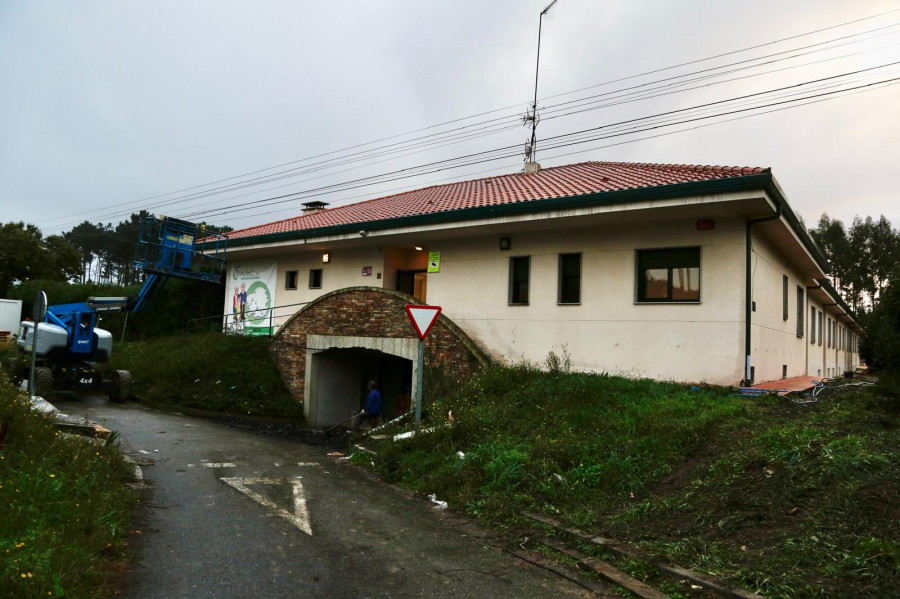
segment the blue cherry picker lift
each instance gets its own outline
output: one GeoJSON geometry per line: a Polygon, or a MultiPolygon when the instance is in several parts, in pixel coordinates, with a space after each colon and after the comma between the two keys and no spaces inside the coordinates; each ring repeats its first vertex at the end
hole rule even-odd
{"type": "Polygon", "coordinates": [[[134,265],[148,275],[136,297],[90,297],[84,302],[48,306],[44,320],[37,324],[38,330],[36,348],[34,342],[35,322],[22,322],[18,344],[21,356],[10,359],[5,365],[15,382],[22,379],[33,351],[36,362],[33,394],[48,397],[55,388],[72,389],[106,389],[112,401],[125,401],[131,394],[132,377],[128,371],[116,370],[105,382],[96,364],[109,361],[112,351],[112,333],[96,326],[100,313],[111,311],[139,312],[146,307],[152,295],[171,277],[220,283],[223,274],[226,240],[223,236],[206,231],[206,227],[170,217],[151,217],[143,218],[134,265]]]}

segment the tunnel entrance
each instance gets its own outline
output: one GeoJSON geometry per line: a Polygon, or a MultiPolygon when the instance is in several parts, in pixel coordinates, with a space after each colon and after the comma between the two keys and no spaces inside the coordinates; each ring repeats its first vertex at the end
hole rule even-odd
{"type": "MultiPolygon", "coordinates": [[[[404,307],[419,300],[398,291],[371,287],[351,287],[327,293],[305,306],[280,327],[268,349],[286,385],[297,402],[302,402],[307,423],[316,427],[331,427],[347,419],[364,404],[366,382],[373,378],[379,381],[385,401],[386,417],[392,417],[405,412],[411,389],[416,389],[420,374],[417,363],[419,340],[404,307]]],[[[439,368],[444,376],[463,381],[491,362],[490,358],[456,325],[442,313],[425,342],[425,369],[439,368]]]]}
{"type": "MultiPolygon", "coordinates": [[[[350,347],[308,348],[305,409],[307,420],[312,426],[323,427],[334,426],[346,421],[364,406],[368,391],[367,386],[369,380],[376,381],[384,401],[383,412],[385,419],[391,419],[409,410],[410,406],[411,391],[415,383],[413,360],[369,347],[350,347]]],[[[356,337],[355,342],[363,341],[356,337]]]]}

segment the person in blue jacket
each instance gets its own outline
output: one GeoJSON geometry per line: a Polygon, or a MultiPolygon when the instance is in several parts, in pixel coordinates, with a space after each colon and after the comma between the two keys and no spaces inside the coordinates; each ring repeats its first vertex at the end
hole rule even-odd
{"type": "Polygon", "coordinates": [[[356,420],[355,428],[357,428],[365,422],[371,423],[381,417],[383,404],[382,396],[377,387],[377,382],[371,379],[368,383],[368,388],[369,392],[367,396],[366,403],[363,409],[356,420]]]}

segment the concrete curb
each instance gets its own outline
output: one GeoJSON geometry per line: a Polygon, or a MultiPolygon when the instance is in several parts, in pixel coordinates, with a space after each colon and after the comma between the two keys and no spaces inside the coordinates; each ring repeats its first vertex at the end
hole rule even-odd
{"type": "Polygon", "coordinates": [[[138,463],[130,456],[123,453],[122,456],[123,460],[128,463],[132,466],[133,470],[134,483],[137,485],[143,485],[144,479],[142,469],[138,463]]]}

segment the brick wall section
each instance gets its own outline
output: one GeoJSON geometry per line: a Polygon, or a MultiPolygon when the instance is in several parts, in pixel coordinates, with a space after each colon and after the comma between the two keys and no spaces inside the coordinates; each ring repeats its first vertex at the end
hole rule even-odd
{"type": "MultiPolygon", "coordinates": [[[[409,338],[417,337],[404,308],[406,304],[419,304],[413,297],[397,291],[366,287],[352,287],[329,293],[308,304],[283,325],[269,347],[270,354],[297,403],[303,403],[304,394],[306,359],[306,341],[308,335],[409,338]]],[[[460,380],[467,379],[491,361],[461,329],[441,314],[425,342],[426,371],[439,366],[447,375],[460,380]]]]}

